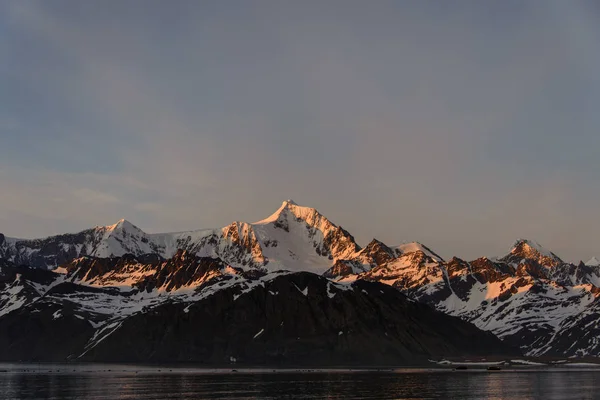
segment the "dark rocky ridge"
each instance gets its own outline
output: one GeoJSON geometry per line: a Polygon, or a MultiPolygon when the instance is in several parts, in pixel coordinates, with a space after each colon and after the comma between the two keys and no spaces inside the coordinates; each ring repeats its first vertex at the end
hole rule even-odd
{"type": "Polygon", "coordinates": [[[226,290],[189,307],[188,313],[184,313],[179,305],[165,305],[154,309],[149,313],[130,318],[114,333],[84,356],[83,360],[106,361],[190,361],[212,363],[220,363],[234,357],[238,362],[247,364],[362,365],[398,365],[424,362],[433,357],[507,355],[516,353],[490,334],[483,333],[470,324],[434,311],[426,306],[411,302],[397,291],[384,285],[358,281],[353,291],[339,291],[332,300],[327,294],[328,281],[311,273],[298,273],[279,277],[265,285],[241,296],[234,303],[232,294],[226,290]],[[301,293],[297,288],[308,288],[308,295],[301,293]],[[150,337],[148,341],[140,341],[138,337],[150,337]]]}

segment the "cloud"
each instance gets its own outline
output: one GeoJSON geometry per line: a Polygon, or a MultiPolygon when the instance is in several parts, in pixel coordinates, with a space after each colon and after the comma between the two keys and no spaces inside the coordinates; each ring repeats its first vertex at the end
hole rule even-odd
{"type": "Polygon", "coordinates": [[[81,202],[86,206],[90,205],[95,206],[100,206],[110,204],[118,203],[120,202],[118,198],[110,194],[101,192],[88,188],[79,188],[74,190],[72,194],[81,202]]]}

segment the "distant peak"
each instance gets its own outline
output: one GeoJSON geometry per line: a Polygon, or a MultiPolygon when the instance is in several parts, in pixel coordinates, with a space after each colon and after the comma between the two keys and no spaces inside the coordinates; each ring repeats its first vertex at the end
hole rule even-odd
{"type": "Polygon", "coordinates": [[[594,256],[584,264],[587,266],[594,267],[596,267],[600,266],[600,260],[596,259],[598,258],[594,256]]]}
{"type": "Polygon", "coordinates": [[[387,253],[391,256],[395,257],[396,255],[394,251],[394,250],[384,243],[379,240],[374,238],[368,244],[363,250],[366,252],[380,251],[382,250],[387,253]]]}
{"type": "Polygon", "coordinates": [[[136,226],[127,220],[125,219],[120,219],[120,220],[115,223],[115,224],[103,227],[104,228],[109,231],[121,230],[126,229],[124,230],[131,229],[135,229],[140,230],[136,226]]]}
{"type": "Polygon", "coordinates": [[[438,262],[442,262],[445,260],[426,246],[418,242],[409,242],[403,243],[394,248],[401,254],[407,254],[415,252],[421,252],[425,254],[433,259],[438,262]]]}
{"type": "Polygon", "coordinates": [[[509,254],[500,260],[504,261],[515,258],[513,261],[518,263],[524,259],[533,259],[544,265],[552,266],[557,265],[563,262],[557,255],[545,248],[537,242],[529,239],[519,239],[514,242],[509,254]]]}
{"type": "Polygon", "coordinates": [[[538,243],[534,241],[527,239],[517,239],[514,243],[510,251],[513,253],[519,252],[520,250],[526,246],[536,251],[543,256],[555,258],[556,256],[551,252],[538,243]]]}
{"type": "Polygon", "coordinates": [[[306,219],[312,215],[319,215],[318,211],[314,208],[302,206],[298,205],[297,203],[290,199],[284,201],[279,208],[273,214],[266,218],[262,220],[254,223],[257,224],[263,224],[273,222],[278,220],[282,214],[289,213],[293,214],[296,218],[306,219]]]}
{"type": "Polygon", "coordinates": [[[113,226],[120,227],[128,225],[133,225],[130,222],[125,219],[121,219],[113,226]]]}
{"type": "Polygon", "coordinates": [[[527,245],[534,248],[537,247],[542,247],[540,244],[534,241],[528,239],[520,238],[516,240],[515,240],[512,246],[512,249],[518,248],[520,246],[527,245]]]}
{"type": "Polygon", "coordinates": [[[375,238],[373,238],[369,243],[367,247],[370,246],[374,246],[379,245],[377,246],[385,245],[385,243],[375,238]]]}

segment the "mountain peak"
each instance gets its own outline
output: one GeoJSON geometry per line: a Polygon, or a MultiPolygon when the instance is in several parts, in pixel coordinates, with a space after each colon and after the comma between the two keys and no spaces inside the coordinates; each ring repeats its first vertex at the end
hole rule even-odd
{"type": "Polygon", "coordinates": [[[106,227],[108,231],[109,230],[115,230],[131,228],[138,228],[126,219],[121,219],[114,224],[106,227]]]}
{"type": "Polygon", "coordinates": [[[585,263],[586,266],[595,267],[596,267],[600,266],[600,262],[595,256],[586,262],[585,263]]]}
{"type": "Polygon", "coordinates": [[[374,237],[371,241],[367,246],[368,247],[380,246],[384,246],[388,247],[386,244],[379,240],[375,238],[374,237]]]}
{"type": "Polygon", "coordinates": [[[320,215],[316,209],[309,207],[301,206],[292,200],[290,199],[284,201],[281,205],[273,214],[266,218],[262,220],[254,223],[257,224],[265,224],[273,222],[278,221],[283,214],[289,213],[293,214],[293,217],[302,219],[306,220],[316,215],[320,215]]]}
{"type": "Polygon", "coordinates": [[[540,264],[546,266],[555,266],[564,262],[554,253],[548,250],[538,243],[534,241],[526,239],[519,239],[514,242],[509,254],[500,260],[516,263],[520,263],[522,259],[531,259],[536,261],[540,264]]]}
{"type": "Polygon", "coordinates": [[[95,230],[103,232],[104,235],[108,235],[119,234],[119,235],[124,232],[130,233],[145,234],[140,228],[133,224],[129,221],[125,219],[121,219],[115,223],[111,225],[103,226],[96,226],[95,230]]]}
{"type": "Polygon", "coordinates": [[[433,259],[438,262],[442,262],[445,260],[426,246],[418,242],[405,242],[395,247],[395,250],[400,254],[407,254],[420,251],[433,259]]]}
{"type": "Polygon", "coordinates": [[[543,246],[536,242],[528,239],[517,239],[514,243],[511,249],[511,254],[515,254],[524,251],[534,251],[545,257],[558,258],[555,254],[544,248],[543,246]]]}

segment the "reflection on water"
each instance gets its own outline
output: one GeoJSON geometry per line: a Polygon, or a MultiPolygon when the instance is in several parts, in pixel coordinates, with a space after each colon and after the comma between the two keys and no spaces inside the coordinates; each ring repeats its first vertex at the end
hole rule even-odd
{"type": "Polygon", "coordinates": [[[589,399],[600,398],[600,371],[558,370],[554,369],[489,372],[485,371],[411,370],[400,370],[392,372],[325,372],[303,373],[291,371],[241,373],[208,373],[198,370],[141,368],[116,366],[104,369],[77,367],[35,367],[35,371],[22,365],[0,366],[0,399],[242,399],[451,399],[589,399]]]}

